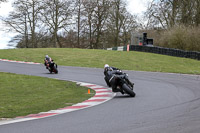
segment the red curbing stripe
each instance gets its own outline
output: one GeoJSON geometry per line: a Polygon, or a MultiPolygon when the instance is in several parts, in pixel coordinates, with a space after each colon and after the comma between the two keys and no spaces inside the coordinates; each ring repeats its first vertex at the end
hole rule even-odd
{"type": "Polygon", "coordinates": [[[92,100],[87,100],[83,102],[102,102],[108,99],[94,99],[92,100]]]}
{"type": "Polygon", "coordinates": [[[29,117],[34,118],[40,118],[54,115],[59,114],[57,113],[43,113],[39,114],[31,114],[27,116],[24,117],[27,118],[31,118],[29,117]]]}
{"type": "Polygon", "coordinates": [[[111,97],[111,95],[109,94],[105,94],[107,95],[96,95],[93,97],[111,97]]]}
{"type": "Polygon", "coordinates": [[[90,105],[81,105],[79,106],[71,106],[63,108],[59,109],[61,110],[66,109],[78,109],[88,107],[90,105]]]}

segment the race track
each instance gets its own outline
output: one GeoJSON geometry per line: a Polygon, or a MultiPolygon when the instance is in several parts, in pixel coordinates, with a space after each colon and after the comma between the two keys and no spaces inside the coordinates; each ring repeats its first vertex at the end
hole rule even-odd
{"type": "MultiPolygon", "coordinates": [[[[177,74],[158,73],[146,72],[126,71],[129,75],[130,79],[135,82],[135,87],[136,97],[132,98],[118,94],[111,100],[102,104],[89,108],[67,113],[45,118],[9,124],[4,125],[0,125],[0,133],[200,133],[200,77],[198,76],[177,74]]],[[[59,74],[49,74],[43,65],[35,65],[6,62],[0,61],[0,72],[8,72],[20,74],[33,75],[52,78],[56,78],[64,80],[72,80],[97,84],[102,86],[106,86],[103,77],[103,69],[59,66],[59,74]]]]}

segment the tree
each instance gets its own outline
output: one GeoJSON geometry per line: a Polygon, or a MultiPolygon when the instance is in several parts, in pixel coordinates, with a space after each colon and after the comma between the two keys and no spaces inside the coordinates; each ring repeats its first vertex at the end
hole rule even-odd
{"type": "Polygon", "coordinates": [[[37,48],[36,35],[36,29],[39,17],[38,17],[40,9],[40,1],[38,0],[17,0],[17,1],[13,3],[14,11],[11,12],[7,18],[3,18],[2,20],[4,21],[7,26],[8,24],[8,30],[13,31],[13,30],[19,34],[13,39],[18,40],[21,36],[22,42],[25,44],[22,46],[28,47],[26,48],[30,47],[37,48]],[[17,37],[18,39],[16,39],[17,37]]]}
{"type": "Polygon", "coordinates": [[[129,42],[131,38],[131,32],[135,30],[138,26],[137,22],[136,21],[136,16],[134,16],[127,12],[124,12],[124,14],[121,21],[122,21],[122,41],[124,45],[128,45],[129,42]]]}
{"type": "Polygon", "coordinates": [[[113,3],[113,11],[111,13],[112,17],[111,15],[110,20],[111,20],[110,23],[114,22],[113,25],[112,30],[114,33],[114,46],[119,46],[120,42],[119,44],[119,36],[122,25],[121,20],[122,14],[119,12],[122,10],[124,10],[125,6],[124,4],[123,6],[122,0],[114,0],[113,3]]]}
{"type": "Polygon", "coordinates": [[[96,0],[96,7],[94,13],[94,32],[93,32],[95,39],[94,44],[94,48],[102,48],[103,46],[103,42],[102,44],[101,41],[101,37],[103,34],[103,30],[105,30],[106,29],[105,24],[107,21],[109,8],[110,2],[109,0],[96,0]],[[99,44],[101,43],[101,45],[99,44]]]}
{"type": "Polygon", "coordinates": [[[178,24],[183,24],[187,26],[190,26],[199,25],[200,17],[200,0],[153,0],[150,4],[147,10],[146,15],[148,18],[148,23],[150,27],[156,27],[154,26],[165,28],[165,29],[173,27],[178,24]]]}
{"type": "Polygon", "coordinates": [[[196,15],[194,15],[195,17],[194,16],[195,25],[198,26],[200,25],[200,0],[197,0],[195,1],[196,3],[194,8],[196,9],[194,14],[196,15]]]}
{"type": "Polygon", "coordinates": [[[130,39],[130,31],[135,28],[136,24],[135,17],[127,12],[125,2],[122,0],[74,0],[76,1],[68,0],[26,0],[16,0],[13,5],[14,5],[14,10],[7,18],[3,19],[5,23],[9,26],[8,29],[13,30],[19,34],[14,37],[12,41],[18,41],[18,48],[24,47],[28,48],[33,47],[33,48],[42,47],[70,47],[89,48],[93,49],[104,48],[112,46],[117,46],[123,44],[127,44],[130,39]]]}
{"type": "Polygon", "coordinates": [[[62,45],[59,40],[58,33],[58,32],[63,30],[68,31],[68,30],[67,26],[71,24],[72,10],[71,1],[69,0],[68,1],[62,0],[46,0],[44,1],[43,2],[43,11],[41,12],[42,16],[42,20],[45,25],[51,34],[53,38],[53,47],[58,47],[58,46],[62,48],[62,45]]]}
{"type": "Polygon", "coordinates": [[[130,36],[128,35],[131,30],[133,30],[136,25],[136,21],[134,17],[127,11],[125,2],[121,0],[112,0],[111,3],[112,7],[110,8],[109,13],[107,25],[107,39],[106,39],[109,45],[112,45],[109,47],[115,46],[115,47],[123,44],[121,43],[125,43],[123,45],[128,43],[128,40],[130,40],[130,36]]]}
{"type": "Polygon", "coordinates": [[[77,46],[80,47],[80,39],[81,25],[81,17],[82,13],[81,15],[82,10],[81,12],[82,6],[82,1],[80,0],[76,0],[76,7],[77,7],[75,11],[77,15],[77,46]]]}
{"type": "Polygon", "coordinates": [[[200,23],[200,0],[182,0],[182,2],[180,4],[180,23],[188,26],[190,25],[194,25],[198,26],[200,23]]]}
{"type": "Polygon", "coordinates": [[[90,49],[94,48],[93,33],[93,18],[94,20],[93,16],[95,9],[96,6],[94,1],[88,0],[84,0],[83,2],[84,10],[85,8],[84,13],[84,14],[86,18],[85,19],[85,25],[84,32],[85,36],[89,38],[88,40],[89,42],[89,48],[92,48],[90,49]]]}
{"type": "Polygon", "coordinates": [[[156,27],[154,26],[165,28],[172,27],[176,24],[175,23],[178,12],[179,2],[179,0],[161,0],[159,1],[153,0],[149,6],[147,10],[146,15],[147,16],[149,20],[148,22],[149,26],[151,26],[156,27]]]}
{"type": "MultiPolygon", "coordinates": [[[[27,0],[21,3],[25,5],[26,5],[27,15],[30,29],[31,33],[31,41],[33,48],[37,48],[38,46],[37,47],[36,36],[36,27],[39,28],[40,28],[38,24],[37,26],[37,24],[39,20],[39,15],[41,8],[42,8],[40,4],[42,2],[39,0],[27,0]]],[[[38,28],[37,30],[39,30],[38,28]]]]}
{"type": "Polygon", "coordinates": [[[103,48],[103,43],[104,45],[102,38],[106,28],[106,25],[105,25],[108,19],[108,15],[110,7],[110,0],[92,0],[94,1],[88,0],[84,0],[83,2],[84,8],[84,12],[82,17],[85,18],[85,31],[84,29],[85,37],[87,37],[88,35],[89,41],[89,48],[95,48],[95,49],[99,48],[103,48]]]}

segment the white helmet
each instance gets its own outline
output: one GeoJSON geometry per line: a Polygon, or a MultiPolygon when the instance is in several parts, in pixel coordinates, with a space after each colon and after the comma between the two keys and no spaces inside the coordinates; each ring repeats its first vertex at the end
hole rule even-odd
{"type": "Polygon", "coordinates": [[[44,57],[49,58],[49,56],[47,55],[44,57]]]}
{"type": "Polygon", "coordinates": [[[105,64],[104,67],[104,69],[110,66],[107,64],[105,64]]]}

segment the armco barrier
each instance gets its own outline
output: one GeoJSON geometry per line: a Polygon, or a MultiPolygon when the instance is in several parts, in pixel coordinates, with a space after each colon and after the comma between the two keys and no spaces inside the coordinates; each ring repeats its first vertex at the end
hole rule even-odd
{"type": "MultiPolygon", "coordinates": [[[[200,52],[190,51],[185,51],[177,49],[169,48],[160,47],[156,46],[146,46],[134,45],[130,45],[129,47],[129,51],[135,51],[148,52],[153,53],[166,55],[180,57],[195,59],[200,60],[200,52]]],[[[118,47],[113,47],[112,50],[123,51],[127,51],[127,46],[122,46],[118,47]]],[[[109,50],[111,50],[111,48],[106,49],[109,50]]]]}

